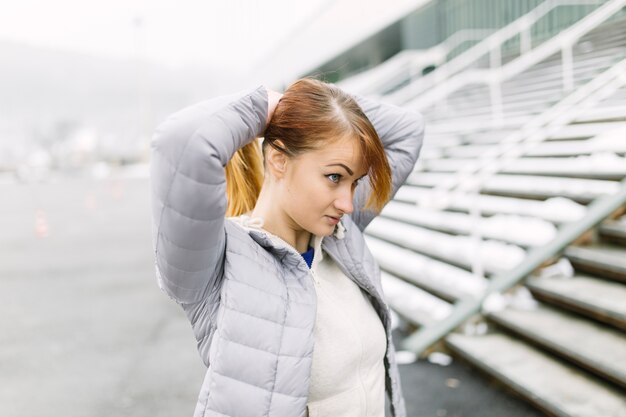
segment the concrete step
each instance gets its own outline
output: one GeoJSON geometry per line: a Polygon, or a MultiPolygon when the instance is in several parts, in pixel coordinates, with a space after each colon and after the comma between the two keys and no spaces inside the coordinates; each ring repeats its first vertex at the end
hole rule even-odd
{"type": "MultiPolygon", "coordinates": [[[[583,203],[588,203],[601,196],[614,194],[619,191],[620,185],[618,181],[553,177],[534,175],[517,175],[497,174],[489,177],[482,184],[481,193],[505,196],[513,196],[525,198],[542,199],[553,197],[565,197],[583,203]]],[[[453,181],[457,178],[456,173],[413,172],[406,180],[406,184],[424,187],[433,187],[453,181]]]]}
{"type": "Polygon", "coordinates": [[[471,236],[453,236],[448,234],[411,225],[379,216],[372,220],[367,229],[367,234],[416,252],[471,271],[476,262],[480,262],[485,273],[492,274],[502,273],[516,267],[526,257],[526,251],[519,246],[498,241],[482,239],[476,252],[476,244],[471,236]],[[498,252],[499,256],[494,258],[493,254],[498,252]]]}
{"type": "Polygon", "coordinates": [[[490,313],[486,317],[515,334],[530,341],[534,344],[570,361],[580,367],[626,389],[626,337],[623,332],[570,313],[540,303],[533,309],[525,309],[507,308],[501,311],[490,313]]]}
{"type": "Polygon", "coordinates": [[[500,143],[503,139],[516,132],[517,132],[517,129],[506,129],[490,128],[492,129],[475,132],[467,132],[464,138],[464,142],[467,146],[476,144],[477,145],[491,145],[500,143]]]}
{"type": "Polygon", "coordinates": [[[497,379],[515,391],[535,406],[549,415],[563,417],[626,417],[626,398],[622,390],[566,362],[557,359],[551,355],[500,332],[494,332],[483,336],[470,336],[454,333],[447,336],[445,342],[455,353],[491,376],[497,379]]]}
{"type": "MultiPolygon", "coordinates": [[[[502,90],[505,101],[517,101],[526,96],[543,92],[562,93],[563,83],[562,69],[559,62],[557,66],[532,72],[526,71],[511,79],[504,82],[502,86],[502,90]]],[[[576,83],[581,83],[602,72],[625,56],[624,45],[606,52],[604,56],[585,62],[576,62],[573,71],[573,78],[576,83]]],[[[448,101],[463,100],[471,102],[489,97],[489,90],[487,86],[479,88],[474,85],[470,85],[454,92],[448,96],[448,101]]]]}
{"type": "MultiPolygon", "coordinates": [[[[427,120],[427,122],[433,122],[441,125],[446,123],[451,124],[450,128],[457,129],[461,126],[468,126],[468,133],[473,129],[480,129],[493,124],[493,115],[491,107],[483,107],[477,108],[475,112],[471,113],[462,112],[449,107],[444,110],[438,110],[439,113],[433,113],[427,120]],[[451,123],[449,116],[451,112],[457,114],[451,123]]],[[[536,106],[538,107],[521,110],[508,110],[504,109],[503,114],[503,119],[502,124],[507,127],[520,126],[542,112],[550,106],[536,106]]]]}
{"type": "MultiPolygon", "coordinates": [[[[615,155],[593,155],[591,156],[563,157],[557,158],[546,157],[538,158],[524,157],[513,160],[500,171],[505,174],[541,175],[557,177],[578,178],[613,180],[620,180],[626,176],[626,158],[615,155]]],[[[441,159],[422,160],[416,166],[424,171],[433,172],[455,172],[478,163],[477,159],[467,158],[445,158],[441,159]]]]}
{"type": "Polygon", "coordinates": [[[446,301],[453,302],[470,297],[480,296],[485,290],[488,284],[488,280],[474,275],[464,269],[437,260],[372,236],[366,233],[364,237],[372,253],[378,262],[381,269],[446,301]]]}
{"type": "Polygon", "coordinates": [[[535,297],[543,301],[589,317],[615,327],[622,330],[626,330],[626,286],[620,283],[597,278],[593,276],[579,273],[571,277],[558,276],[554,277],[530,277],[525,284],[535,297]]]}
{"type": "MultiPolygon", "coordinates": [[[[626,42],[624,39],[620,39],[610,44],[603,44],[599,50],[589,54],[581,54],[573,57],[574,72],[578,70],[583,71],[604,66],[609,61],[624,54],[624,49],[626,42]]],[[[556,80],[562,78],[562,70],[561,55],[558,53],[558,59],[552,59],[544,61],[547,64],[542,67],[540,63],[528,69],[521,74],[521,80],[534,80],[543,78],[547,79],[556,80]]]]}
{"type": "Polygon", "coordinates": [[[453,118],[455,119],[451,121],[446,119],[439,121],[432,119],[426,118],[426,122],[430,124],[431,131],[435,131],[438,133],[458,133],[462,132],[467,133],[484,131],[492,128],[505,129],[517,129],[535,117],[535,114],[518,113],[520,114],[506,114],[501,123],[493,122],[491,114],[478,116],[453,118]]]}
{"type": "MultiPolygon", "coordinates": [[[[571,135],[588,135],[595,136],[594,130],[598,136],[587,139],[567,140],[563,139],[555,140],[550,140],[537,144],[526,152],[526,156],[531,157],[574,157],[582,155],[589,155],[599,153],[612,153],[620,155],[626,155],[626,141],[620,141],[615,131],[615,139],[612,139],[613,133],[608,125],[604,132],[600,126],[595,126],[575,132],[574,129],[569,130],[571,135]]],[[[440,148],[440,152],[430,159],[457,158],[479,158],[497,148],[498,144],[462,144],[458,144],[440,148]]],[[[626,135],[626,125],[620,126],[610,124],[623,131],[626,135]]],[[[575,125],[576,126],[585,127],[585,124],[575,125]]]]}
{"type": "MultiPolygon", "coordinates": [[[[626,155],[626,142],[620,138],[626,133],[626,122],[602,122],[600,123],[579,123],[565,126],[555,134],[545,140],[528,149],[525,156],[532,157],[560,157],[586,155],[601,153],[614,153],[620,155],[626,155]]],[[[423,148],[435,147],[439,149],[438,158],[481,158],[488,152],[498,147],[506,137],[514,132],[506,130],[495,130],[491,132],[475,132],[464,134],[442,134],[430,133],[423,148]]]]}
{"type": "MultiPolygon", "coordinates": [[[[531,74],[524,72],[513,78],[504,82],[502,86],[502,90],[504,97],[510,97],[514,99],[519,96],[523,96],[529,93],[538,92],[543,90],[562,91],[563,83],[563,79],[562,68],[559,66],[539,72],[531,74]]],[[[618,55],[608,55],[591,62],[575,63],[572,76],[575,82],[580,83],[585,81],[600,73],[617,61],[618,55]]],[[[466,98],[472,97],[477,98],[482,95],[480,91],[470,91],[466,92],[458,92],[457,94],[466,98]]]]}
{"type": "Polygon", "coordinates": [[[621,218],[616,220],[611,220],[603,222],[604,223],[599,226],[598,231],[602,238],[611,242],[622,246],[626,246],[626,215],[621,218]]]}
{"type": "MultiPolygon", "coordinates": [[[[515,102],[507,100],[503,103],[502,110],[506,113],[535,113],[550,107],[556,103],[554,94],[543,99],[521,99],[515,102]]],[[[492,110],[491,102],[488,98],[480,102],[479,101],[471,102],[473,101],[461,102],[457,101],[453,102],[448,102],[448,108],[456,117],[461,116],[465,117],[471,115],[490,114],[492,110]]],[[[437,120],[444,120],[450,118],[450,113],[445,113],[433,114],[437,120]]]]}
{"type": "Polygon", "coordinates": [[[604,106],[600,105],[593,108],[586,110],[583,115],[577,116],[574,123],[606,122],[619,121],[626,121],[626,105],[604,106]]]}
{"type": "Polygon", "coordinates": [[[429,209],[397,201],[391,201],[382,209],[381,216],[386,218],[454,235],[471,235],[476,227],[479,236],[486,238],[514,244],[525,248],[545,245],[557,235],[557,229],[555,225],[547,221],[533,217],[508,215],[480,216],[477,220],[465,213],[458,213],[429,209]]]}
{"type": "Polygon", "coordinates": [[[448,317],[454,308],[452,304],[429,293],[416,286],[401,279],[385,271],[381,271],[381,282],[386,299],[391,308],[405,320],[419,327],[432,325],[448,317]]]}
{"type": "MultiPolygon", "coordinates": [[[[626,45],[626,40],[622,28],[617,27],[613,32],[604,32],[596,34],[594,37],[584,37],[573,46],[573,53],[574,61],[577,62],[591,60],[599,56],[604,55],[604,51],[626,45]]],[[[561,53],[556,53],[547,58],[534,66],[530,70],[540,71],[545,68],[556,67],[560,66],[562,57],[561,53]]]]}
{"type": "Polygon", "coordinates": [[[576,269],[602,277],[626,283],[626,248],[608,244],[595,244],[588,246],[570,246],[565,250],[564,254],[576,269]]]}
{"type": "Polygon", "coordinates": [[[626,128],[626,122],[604,122],[597,123],[573,124],[564,126],[548,137],[548,141],[558,141],[574,139],[582,139],[591,138],[597,135],[605,133],[615,129],[622,129],[626,128]]]}
{"type": "Polygon", "coordinates": [[[539,218],[558,225],[576,221],[583,217],[586,212],[586,207],[569,199],[561,197],[550,198],[546,200],[533,200],[510,197],[487,195],[480,194],[476,196],[446,192],[440,194],[429,188],[417,187],[409,185],[403,185],[394,196],[394,200],[407,203],[427,205],[441,198],[449,199],[447,209],[452,211],[469,213],[475,204],[482,215],[507,214],[539,218]]]}

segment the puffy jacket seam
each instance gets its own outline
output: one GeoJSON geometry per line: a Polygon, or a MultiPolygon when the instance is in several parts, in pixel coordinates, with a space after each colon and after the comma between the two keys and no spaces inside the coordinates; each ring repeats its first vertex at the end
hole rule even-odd
{"type": "MultiPolygon", "coordinates": [[[[270,322],[277,325],[281,325],[281,324],[270,319],[269,319],[249,313],[240,310],[227,305],[223,306],[230,310],[246,315],[270,322]]],[[[295,329],[307,329],[303,327],[292,326],[284,324],[282,324],[282,326],[295,329]]],[[[279,353],[278,354],[282,356],[286,356],[288,355],[283,355],[279,353]]]]}
{"type": "MultiPolygon", "coordinates": [[[[244,239],[239,236],[238,236],[231,232],[231,236],[239,242],[243,244],[247,245],[247,247],[253,247],[258,248],[259,245],[251,238],[249,234],[246,233],[247,239],[244,239]]],[[[240,253],[233,250],[238,247],[236,246],[232,246],[228,249],[236,253],[240,253]]],[[[225,218],[225,220],[230,222],[232,224],[237,224],[228,218],[225,218]]],[[[246,232],[245,230],[242,231],[246,232]]]]}
{"type": "Polygon", "coordinates": [[[175,209],[171,206],[168,205],[163,202],[163,209],[168,208],[182,217],[183,217],[192,221],[199,222],[208,222],[217,220],[220,217],[217,217],[209,219],[195,219],[182,213],[175,209]]]}
{"type": "MultiPolygon", "coordinates": [[[[384,132],[383,135],[387,135],[387,134],[395,129],[400,123],[404,121],[403,117],[399,117],[395,119],[395,123],[392,126],[388,127],[388,128],[387,132],[384,132]]],[[[386,149],[394,150],[398,147],[394,146],[396,142],[394,142],[386,149]]],[[[401,142],[403,140],[399,139],[397,139],[401,142]]],[[[380,105],[377,110],[380,110],[380,105]]]]}
{"type": "MultiPolygon", "coordinates": [[[[248,347],[249,348],[267,353],[271,355],[276,355],[277,353],[267,351],[244,343],[227,338],[223,336],[220,336],[222,339],[228,342],[248,347]]],[[[293,355],[278,353],[279,356],[296,358],[300,358],[303,356],[299,355],[293,355]]],[[[282,393],[282,394],[286,395],[290,395],[288,394],[282,393]]]]}
{"type": "MultiPolygon", "coordinates": [[[[262,258],[257,257],[253,259],[258,266],[266,268],[270,272],[275,273],[276,269],[276,265],[270,261],[268,261],[262,258]]],[[[242,256],[250,259],[250,252],[241,252],[236,250],[232,247],[226,248],[227,252],[238,256],[242,256]]]]}
{"type": "Polygon", "coordinates": [[[190,136],[187,140],[183,149],[174,168],[174,172],[171,179],[166,193],[163,199],[163,207],[162,207],[159,219],[159,225],[157,231],[155,246],[155,254],[157,251],[159,246],[158,244],[160,239],[162,224],[163,214],[165,210],[166,206],[165,202],[168,200],[176,175],[178,171],[178,167],[191,140],[192,136],[190,136]]]}
{"type": "MultiPolygon", "coordinates": [[[[219,329],[223,324],[224,318],[224,314],[218,314],[216,319],[220,322],[215,324],[216,333],[212,334],[214,338],[217,334],[218,339],[223,337],[219,329]]],[[[204,407],[203,412],[201,417],[204,417],[209,406],[212,392],[210,385],[209,390],[207,397],[206,403],[204,407]]],[[[221,344],[216,342],[220,340],[212,340],[211,343],[217,343],[215,350],[215,357],[219,357],[219,353],[221,349],[221,344]]],[[[213,374],[218,372],[215,371],[215,366],[211,366],[207,372],[210,372],[209,385],[213,378],[213,374]]],[[[226,303],[226,299],[228,295],[225,292],[220,303],[226,303]]],[[[209,347],[209,361],[210,359],[210,345],[209,347]]],[[[214,411],[216,410],[210,409],[214,411]]]]}
{"type": "MultiPolygon", "coordinates": [[[[237,381],[246,385],[249,385],[255,387],[259,389],[267,392],[271,392],[271,391],[267,389],[254,384],[231,377],[223,374],[215,370],[213,372],[225,378],[226,378],[237,381]]],[[[279,394],[295,398],[303,398],[306,396],[296,396],[280,392],[277,393],[279,394]]]]}
{"type": "Polygon", "coordinates": [[[174,242],[165,236],[165,234],[162,235],[162,236],[164,240],[165,240],[170,244],[176,247],[177,248],[190,251],[199,252],[205,252],[211,250],[209,249],[199,249],[184,247],[174,242]]]}
{"type": "MultiPolygon", "coordinates": [[[[283,345],[284,334],[287,311],[289,309],[285,308],[284,310],[282,323],[281,330],[280,340],[278,353],[276,355],[276,362],[275,366],[273,382],[270,397],[268,403],[268,407],[265,414],[269,416],[269,412],[271,408],[273,398],[273,394],[276,383],[280,350],[283,345]]],[[[284,285],[286,286],[285,277],[283,272],[281,276],[284,285]]],[[[287,292],[287,306],[289,302],[289,292],[287,292]]]]}
{"type": "Polygon", "coordinates": [[[181,171],[177,170],[176,166],[166,157],[164,153],[156,148],[154,154],[160,154],[163,160],[165,160],[167,164],[171,167],[175,169],[175,174],[179,174],[181,176],[197,184],[204,186],[211,186],[220,185],[226,182],[224,181],[217,183],[204,182],[197,180],[186,174],[181,171]]]}
{"type": "Polygon", "coordinates": [[[222,413],[209,407],[207,407],[206,406],[205,411],[202,416],[204,417],[206,413],[206,410],[210,410],[214,413],[219,414],[221,416],[228,417],[232,417],[230,416],[222,413]]]}
{"type": "MultiPolygon", "coordinates": [[[[159,257],[167,266],[175,269],[182,272],[191,274],[195,274],[200,272],[209,270],[209,268],[205,268],[193,271],[192,270],[188,270],[182,269],[170,263],[163,257],[159,257]]],[[[186,288],[184,287],[179,287],[182,288],[186,288]]]]}
{"type": "MultiPolygon", "coordinates": [[[[170,181],[167,192],[162,200],[163,206],[161,210],[159,226],[157,232],[157,241],[155,245],[155,253],[156,253],[161,233],[163,213],[166,207],[170,208],[175,212],[186,218],[193,219],[178,212],[166,204],[172,189],[176,174],[180,173],[179,169],[181,160],[182,160],[188,147],[192,140],[196,136],[196,132],[201,128],[198,128],[190,135],[185,144],[177,161],[175,166],[173,166],[174,172],[170,181]]],[[[158,153],[158,149],[156,146],[155,149],[158,153]]]]}
{"type": "MultiPolygon", "coordinates": [[[[189,288],[180,286],[166,278],[163,274],[160,274],[161,279],[167,282],[168,286],[185,291],[188,291],[197,292],[202,290],[194,288],[189,288]]],[[[182,305],[183,304],[195,304],[202,300],[200,300],[193,302],[185,302],[181,301],[177,298],[173,298],[175,301],[182,305]]]]}
{"type": "Polygon", "coordinates": [[[278,298],[281,300],[286,302],[288,300],[281,295],[273,293],[270,292],[240,280],[229,277],[228,280],[229,281],[235,282],[239,284],[245,285],[249,287],[264,293],[278,298]]]}

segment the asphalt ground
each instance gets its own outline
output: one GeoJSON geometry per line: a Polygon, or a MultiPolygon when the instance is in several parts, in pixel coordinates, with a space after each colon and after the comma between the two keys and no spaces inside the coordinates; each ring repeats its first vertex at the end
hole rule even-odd
{"type": "MultiPolygon", "coordinates": [[[[69,179],[56,182],[25,184],[0,184],[0,400],[0,416],[7,417],[188,416],[192,415],[205,370],[197,352],[192,330],[182,310],[158,289],[154,273],[151,243],[150,192],[148,179],[109,179],[103,180],[69,179]]],[[[440,417],[543,416],[528,405],[468,366],[456,360],[446,367],[422,360],[399,367],[409,416],[440,417]]],[[[396,346],[404,335],[398,328],[394,333],[396,346]]]]}

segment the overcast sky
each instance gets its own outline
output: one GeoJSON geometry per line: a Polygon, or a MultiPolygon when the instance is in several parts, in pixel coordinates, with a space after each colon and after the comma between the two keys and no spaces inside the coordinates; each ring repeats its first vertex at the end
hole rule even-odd
{"type": "Polygon", "coordinates": [[[135,57],[138,49],[146,57],[172,67],[201,63],[227,71],[237,71],[260,60],[292,31],[304,24],[327,0],[310,0],[303,2],[288,0],[255,1],[251,0],[114,0],[100,1],[78,0],[21,0],[12,2],[5,1],[0,8],[0,39],[9,39],[115,57],[135,57]]]}

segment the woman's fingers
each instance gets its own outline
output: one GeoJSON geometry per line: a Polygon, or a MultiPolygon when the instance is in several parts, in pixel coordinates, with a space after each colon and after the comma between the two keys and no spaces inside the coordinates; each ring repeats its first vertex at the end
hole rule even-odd
{"type": "Polygon", "coordinates": [[[272,117],[275,109],[279,101],[283,94],[272,90],[266,87],[266,89],[268,93],[268,113],[267,117],[266,124],[268,124],[272,117]]]}

